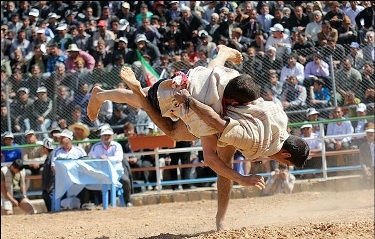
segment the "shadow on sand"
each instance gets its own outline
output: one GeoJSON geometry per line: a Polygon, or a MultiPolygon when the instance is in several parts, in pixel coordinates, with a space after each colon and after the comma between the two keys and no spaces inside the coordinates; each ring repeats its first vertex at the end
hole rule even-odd
{"type": "Polygon", "coordinates": [[[166,234],[162,234],[155,236],[145,237],[141,237],[137,239],[180,239],[196,237],[202,235],[206,235],[217,232],[213,230],[212,231],[204,232],[193,234],[180,234],[176,235],[167,233],[166,234]]]}

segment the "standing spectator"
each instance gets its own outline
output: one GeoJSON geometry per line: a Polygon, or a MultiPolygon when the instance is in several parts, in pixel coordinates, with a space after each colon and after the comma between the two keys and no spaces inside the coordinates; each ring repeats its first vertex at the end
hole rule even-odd
{"type": "MultiPolygon", "coordinates": [[[[21,148],[15,148],[13,149],[1,150],[1,153],[4,159],[4,162],[13,162],[18,159],[22,160],[22,152],[21,148]]],[[[2,143],[1,145],[2,147],[7,146],[18,146],[18,144],[16,143],[14,143],[14,137],[13,133],[9,132],[4,132],[6,133],[2,134],[2,143]]]]}
{"type": "Polygon", "coordinates": [[[294,110],[305,106],[306,105],[306,101],[307,95],[306,88],[303,86],[298,84],[298,82],[297,77],[293,76],[289,76],[287,79],[287,84],[283,93],[281,97],[284,110],[294,110]]]}
{"type": "Polygon", "coordinates": [[[276,48],[276,57],[282,60],[285,56],[290,55],[291,51],[292,44],[291,39],[289,36],[284,33],[284,27],[280,24],[275,24],[274,26],[269,29],[272,31],[272,35],[268,37],[267,41],[266,42],[266,49],[271,46],[275,48],[276,48]]]}
{"type": "Polygon", "coordinates": [[[374,151],[374,136],[375,128],[373,123],[368,123],[366,128],[365,130],[366,134],[365,139],[366,137],[366,142],[362,143],[359,148],[360,150],[360,163],[362,167],[364,176],[364,178],[370,187],[371,188],[373,187],[374,183],[374,168],[375,164],[374,159],[375,158],[374,151]]]}
{"type": "Polygon", "coordinates": [[[48,96],[46,87],[42,86],[37,89],[37,99],[33,102],[32,109],[32,115],[30,115],[30,117],[31,125],[32,129],[37,129],[42,131],[43,132],[47,132],[48,128],[51,126],[53,117],[52,114],[52,101],[48,96]]]}
{"type": "Polygon", "coordinates": [[[222,38],[223,37],[227,39],[230,39],[232,36],[232,29],[236,28],[239,24],[238,23],[234,21],[235,17],[233,12],[229,12],[231,13],[228,13],[228,18],[226,21],[222,21],[217,29],[214,33],[214,34],[213,38],[216,39],[218,45],[218,39],[222,38]]]}
{"type": "Polygon", "coordinates": [[[219,23],[219,15],[217,13],[213,12],[210,17],[209,22],[209,24],[207,24],[204,30],[207,31],[210,36],[213,36],[215,31],[216,31],[216,29],[220,26],[219,23]]]}
{"type": "Polygon", "coordinates": [[[289,76],[295,76],[297,79],[299,84],[302,85],[303,85],[304,77],[304,66],[298,62],[297,63],[298,57],[298,55],[296,54],[291,54],[288,58],[288,64],[282,68],[280,78],[280,82],[284,83],[289,76]]]}
{"type": "Polygon", "coordinates": [[[324,20],[328,20],[330,22],[331,26],[337,30],[342,24],[343,19],[345,15],[345,13],[339,8],[340,4],[338,1],[332,1],[329,6],[331,10],[327,12],[324,17],[324,20]]]}
{"type": "MultiPolygon", "coordinates": [[[[182,40],[186,42],[191,41],[195,44],[197,44],[198,38],[198,33],[199,31],[204,29],[205,25],[203,21],[194,14],[192,13],[190,8],[186,6],[184,6],[181,10],[182,17],[179,22],[180,25],[179,28],[181,32],[182,40]]],[[[228,22],[234,22],[234,16],[233,19],[228,22]]]]}
{"type": "Polygon", "coordinates": [[[263,37],[263,31],[261,31],[261,25],[257,19],[257,14],[256,9],[252,9],[248,18],[242,21],[239,26],[242,30],[243,31],[243,35],[253,40],[256,38],[258,32],[262,32],[263,37]]]}
{"type": "Polygon", "coordinates": [[[364,10],[364,7],[358,4],[358,1],[349,1],[350,7],[344,10],[345,15],[350,18],[350,20],[353,24],[354,27],[358,28],[357,24],[356,26],[356,21],[355,19],[358,14],[363,10],[364,10]]]}
{"type": "Polygon", "coordinates": [[[266,186],[264,190],[264,194],[267,195],[271,195],[279,193],[291,194],[293,192],[295,181],[296,179],[294,175],[289,172],[289,167],[284,165],[279,165],[279,168],[272,172],[271,171],[271,176],[267,179],[266,184],[266,186]]]}
{"type": "Polygon", "coordinates": [[[21,159],[18,159],[8,166],[3,166],[1,169],[1,191],[2,211],[2,215],[9,215],[13,214],[13,207],[18,207],[28,214],[36,214],[37,212],[31,203],[26,194],[25,179],[25,172],[23,169],[23,163],[21,159]]]}
{"type": "Polygon", "coordinates": [[[67,58],[65,63],[67,72],[73,73],[77,71],[77,65],[74,63],[77,58],[79,57],[83,59],[84,61],[84,66],[90,70],[91,71],[92,71],[95,65],[95,60],[92,55],[78,48],[76,44],[70,44],[68,49],[67,50],[68,54],[69,52],[69,57],[67,58]]]}
{"type": "Polygon", "coordinates": [[[54,187],[54,182],[55,180],[53,171],[52,173],[51,164],[51,154],[55,147],[54,147],[53,143],[54,143],[53,139],[49,138],[45,138],[43,141],[42,149],[43,153],[47,156],[44,162],[44,168],[42,174],[42,191],[43,189],[42,196],[44,201],[48,212],[51,212],[52,204],[52,195],[54,187]]]}
{"type": "Polygon", "coordinates": [[[124,190],[123,195],[127,207],[133,206],[131,202],[130,195],[132,194],[131,185],[130,179],[128,174],[124,174],[124,169],[123,165],[124,155],[122,147],[119,143],[113,140],[113,135],[114,133],[111,127],[103,127],[100,132],[101,142],[95,143],[88,154],[88,156],[95,158],[99,158],[104,160],[108,160],[112,162],[116,171],[119,173],[120,178],[118,179],[122,185],[122,189],[124,190]]]}

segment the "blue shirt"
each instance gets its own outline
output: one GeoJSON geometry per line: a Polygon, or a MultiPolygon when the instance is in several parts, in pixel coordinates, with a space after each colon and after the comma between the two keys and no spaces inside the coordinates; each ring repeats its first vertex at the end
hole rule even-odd
{"type": "MultiPolygon", "coordinates": [[[[1,150],[1,152],[5,160],[5,162],[12,162],[16,160],[17,159],[22,159],[22,150],[19,148],[15,148],[17,149],[1,150]]],[[[18,144],[14,143],[13,142],[12,146],[18,146],[18,144]]],[[[1,144],[2,148],[3,147],[7,145],[1,144]]]]}
{"type": "Polygon", "coordinates": [[[58,63],[64,63],[65,65],[65,61],[67,58],[67,56],[63,54],[60,54],[56,57],[49,55],[47,62],[47,67],[46,72],[47,72],[51,73],[55,71],[56,65],[58,63]]]}

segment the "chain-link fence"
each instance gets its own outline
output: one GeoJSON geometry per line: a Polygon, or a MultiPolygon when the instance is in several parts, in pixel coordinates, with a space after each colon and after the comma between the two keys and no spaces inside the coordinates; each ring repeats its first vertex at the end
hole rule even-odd
{"type": "MultiPolygon", "coordinates": [[[[318,48],[303,48],[289,52],[281,52],[275,47],[270,47],[264,52],[249,48],[248,52],[243,52],[244,61],[237,66],[227,61],[226,66],[237,70],[242,73],[251,75],[261,89],[261,96],[267,100],[272,100],[284,107],[289,117],[291,123],[306,120],[306,110],[311,107],[321,112],[323,118],[329,118],[332,107],[339,106],[347,107],[362,102],[368,105],[367,112],[373,115],[374,89],[374,77],[373,62],[367,60],[363,51],[369,46],[343,45],[334,45],[318,48]]],[[[90,122],[86,115],[86,108],[88,103],[90,91],[95,84],[101,84],[103,89],[126,88],[119,75],[122,64],[110,64],[105,68],[101,62],[97,62],[93,72],[84,68],[75,73],[67,73],[64,64],[57,64],[56,71],[51,74],[44,74],[31,70],[32,74],[24,74],[18,70],[14,70],[12,75],[7,79],[5,89],[2,89],[2,98],[7,99],[7,112],[2,112],[2,132],[7,131],[22,133],[29,129],[33,129],[38,132],[47,131],[55,127],[65,128],[79,120],[94,128],[104,123],[110,123],[114,128],[123,127],[119,123],[122,116],[116,115],[119,110],[128,116],[128,121],[133,121],[137,110],[124,104],[113,104],[109,102],[102,105],[97,122],[90,122]],[[37,91],[43,85],[46,89],[48,99],[38,103],[37,91]]],[[[194,64],[183,61],[172,62],[172,59],[168,59],[170,63],[166,67],[154,66],[155,71],[163,78],[172,76],[175,72],[194,67],[194,64]]],[[[147,86],[143,69],[138,61],[130,65],[143,86],[147,86]]],[[[355,110],[347,109],[348,116],[355,117],[355,110]]],[[[195,65],[207,65],[207,62],[199,61],[195,65]]]]}

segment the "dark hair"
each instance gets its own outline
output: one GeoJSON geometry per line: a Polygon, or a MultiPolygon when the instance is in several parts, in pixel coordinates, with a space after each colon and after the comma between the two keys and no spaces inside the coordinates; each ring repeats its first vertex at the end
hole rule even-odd
{"type": "Polygon", "coordinates": [[[292,156],[286,159],[291,162],[294,166],[299,167],[303,167],[309,155],[310,150],[308,145],[305,140],[301,138],[296,136],[290,135],[287,140],[286,140],[281,148],[285,150],[292,155],[292,156]]]}
{"type": "Polygon", "coordinates": [[[255,100],[259,98],[260,96],[260,87],[255,83],[250,75],[244,74],[239,76],[238,76],[231,80],[229,82],[225,88],[224,93],[224,97],[228,99],[233,99],[237,101],[241,104],[247,103],[255,100]]]}
{"type": "Polygon", "coordinates": [[[23,167],[23,163],[22,159],[15,159],[17,160],[13,161],[11,165],[16,169],[18,169],[20,171],[22,170],[24,166],[23,167]]]}

